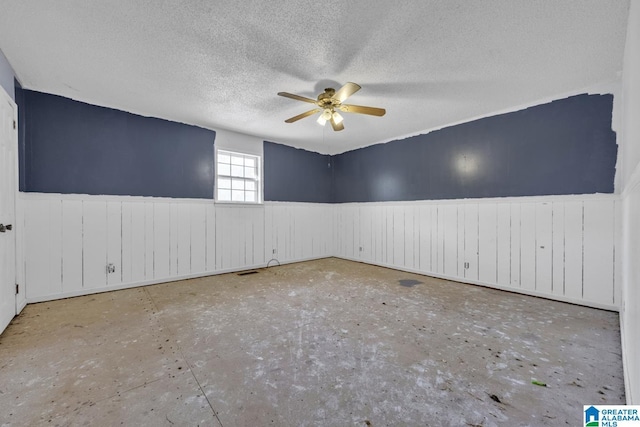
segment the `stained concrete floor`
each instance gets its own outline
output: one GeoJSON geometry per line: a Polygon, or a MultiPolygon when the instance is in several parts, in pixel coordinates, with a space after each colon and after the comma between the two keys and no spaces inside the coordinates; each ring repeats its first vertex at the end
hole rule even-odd
{"type": "Polygon", "coordinates": [[[423,426],[552,426],[581,424],[583,404],[624,404],[618,314],[442,280],[332,258],[260,270],[250,275],[229,274],[29,305],[0,337],[0,425],[23,426],[122,426],[423,426]],[[546,383],[546,387],[531,384],[533,379],[546,383]]]}

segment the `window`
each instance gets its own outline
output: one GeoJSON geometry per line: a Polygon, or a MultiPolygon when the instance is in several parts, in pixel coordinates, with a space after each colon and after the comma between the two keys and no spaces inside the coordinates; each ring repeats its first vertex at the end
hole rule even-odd
{"type": "Polygon", "coordinates": [[[216,185],[217,201],[227,202],[260,203],[260,157],[234,152],[219,150],[217,152],[216,185]]]}

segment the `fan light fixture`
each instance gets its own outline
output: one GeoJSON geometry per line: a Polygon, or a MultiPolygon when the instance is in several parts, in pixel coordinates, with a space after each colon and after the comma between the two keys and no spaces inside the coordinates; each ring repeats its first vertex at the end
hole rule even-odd
{"type": "Polygon", "coordinates": [[[285,92],[278,92],[278,95],[292,99],[313,104],[317,107],[310,110],[285,120],[286,123],[293,123],[299,120],[317,113],[321,113],[317,120],[317,123],[324,126],[329,120],[334,131],[340,131],[344,129],[343,118],[336,110],[344,112],[370,115],[379,117],[385,115],[385,109],[374,107],[346,104],[342,103],[362,87],[354,83],[348,82],[337,91],[332,88],[326,88],[324,92],[318,95],[317,99],[310,98],[285,92]]]}
{"type": "Polygon", "coordinates": [[[332,109],[326,108],[328,109],[324,109],[323,113],[318,117],[317,122],[318,123],[323,126],[325,125],[327,121],[332,120],[337,124],[341,123],[343,121],[343,117],[337,112],[332,109]]]}

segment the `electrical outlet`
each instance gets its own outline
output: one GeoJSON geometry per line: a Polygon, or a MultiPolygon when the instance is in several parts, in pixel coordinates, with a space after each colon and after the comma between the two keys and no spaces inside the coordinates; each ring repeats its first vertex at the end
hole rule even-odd
{"type": "Polygon", "coordinates": [[[363,247],[361,245],[359,248],[360,253],[361,252],[363,251],[363,247]]]}
{"type": "Polygon", "coordinates": [[[115,265],[111,263],[108,263],[106,267],[107,274],[115,273],[116,269],[115,265]]]}

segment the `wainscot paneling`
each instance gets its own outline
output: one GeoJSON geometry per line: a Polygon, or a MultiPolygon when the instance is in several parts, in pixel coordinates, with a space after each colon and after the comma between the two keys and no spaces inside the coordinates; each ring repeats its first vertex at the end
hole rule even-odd
{"type": "Polygon", "coordinates": [[[28,302],[33,302],[291,262],[333,256],[419,273],[597,307],[618,310],[620,305],[621,201],[616,195],[563,196],[437,201],[330,204],[270,202],[260,205],[217,204],[208,200],[113,196],[104,196],[21,193],[20,201],[24,210],[24,239],[21,251],[28,302]]]}
{"type": "Polygon", "coordinates": [[[336,205],[336,256],[403,270],[601,308],[618,310],[620,305],[620,252],[621,202],[617,195],[583,195],[437,201],[358,203],[336,205]]]}
{"type": "Polygon", "coordinates": [[[257,205],[217,204],[210,200],[115,196],[69,195],[31,193],[20,193],[20,202],[24,211],[24,239],[20,253],[24,267],[27,302],[34,302],[240,270],[331,256],[334,252],[334,232],[335,207],[328,204],[273,202],[257,205]]]}

